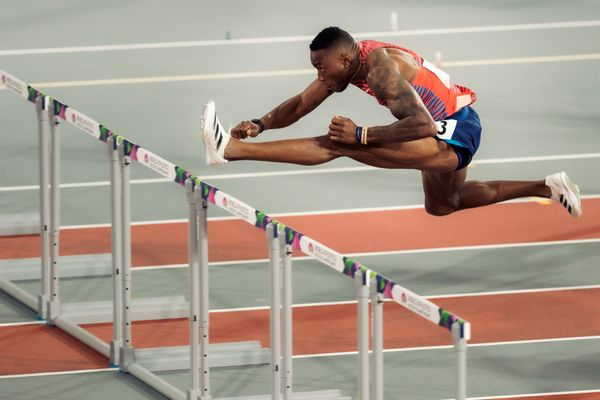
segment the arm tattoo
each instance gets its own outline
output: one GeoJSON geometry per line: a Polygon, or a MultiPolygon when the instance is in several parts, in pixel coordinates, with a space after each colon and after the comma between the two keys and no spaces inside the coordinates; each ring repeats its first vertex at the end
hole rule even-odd
{"type": "Polygon", "coordinates": [[[383,66],[374,66],[368,77],[368,83],[378,98],[386,100],[391,112],[399,120],[387,126],[369,127],[369,142],[376,143],[407,141],[416,140],[431,135],[423,133],[428,131],[423,129],[423,126],[433,122],[429,113],[410,83],[396,70],[387,64],[383,66]]]}

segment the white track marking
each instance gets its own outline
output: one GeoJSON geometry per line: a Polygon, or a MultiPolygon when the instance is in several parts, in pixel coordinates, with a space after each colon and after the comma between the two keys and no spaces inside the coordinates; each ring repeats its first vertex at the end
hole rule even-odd
{"type": "MultiPolygon", "coordinates": [[[[582,390],[574,391],[552,392],[539,393],[521,394],[510,394],[497,396],[475,397],[470,397],[466,400],[497,400],[519,398],[542,397],[550,397],[555,396],[568,395],[587,394],[598,393],[598,398],[600,398],[600,388],[595,390],[582,390]]],[[[453,399],[444,399],[447,400],[455,400],[453,399]]]]}
{"type": "Polygon", "coordinates": [[[39,325],[46,324],[46,321],[38,320],[40,321],[26,321],[20,322],[4,323],[0,323],[0,328],[7,327],[22,326],[35,325],[39,325]]]}
{"type": "MultiPolygon", "coordinates": [[[[557,343],[569,341],[594,340],[600,339],[600,336],[585,336],[581,337],[571,337],[547,339],[526,340],[495,342],[468,344],[468,348],[481,347],[488,347],[514,345],[531,344],[557,343]]],[[[383,349],[384,353],[414,352],[415,351],[444,350],[454,349],[454,345],[442,345],[438,346],[428,346],[403,348],[383,349]]],[[[294,359],[331,357],[340,356],[355,355],[359,353],[356,351],[352,351],[350,352],[320,353],[314,354],[292,356],[294,359]]]]}
{"type": "MultiPolygon", "coordinates": [[[[141,84],[175,82],[184,82],[214,80],[260,78],[290,76],[311,75],[315,74],[315,69],[294,69],[292,70],[279,70],[225,73],[182,75],[124,78],[69,81],[31,83],[32,86],[39,89],[73,87],[96,86],[121,85],[141,84]]],[[[600,53],[585,54],[549,56],[525,57],[498,59],[455,61],[449,61],[444,63],[444,68],[461,67],[526,64],[537,63],[581,61],[600,60],[600,53]]]]}
{"type": "MultiPolygon", "coordinates": [[[[0,56],[11,56],[68,53],[81,53],[115,51],[146,50],[161,49],[242,45],[306,42],[313,39],[313,35],[299,35],[295,36],[273,37],[232,39],[164,42],[106,45],[61,47],[49,48],[0,50],[0,56]]],[[[396,31],[361,32],[352,34],[356,39],[372,38],[441,35],[471,33],[481,33],[555,29],[596,27],[600,26],[600,20],[588,20],[584,21],[572,21],[541,23],[498,25],[449,28],[421,29],[396,31]]]]}
{"type": "Polygon", "coordinates": [[[0,379],[25,378],[34,377],[61,376],[62,375],[69,375],[82,374],[104,372],[113,372],[118,371],[118,367],[111,367],[113,368],[94,369],[84,370],[66,371],[62,371],[42,373],[21,374],[13,375],[6,375],[0,376],[0,379]]]}
{"type": "MultiPolygon", "coordinates": [[[[314,175],[340,173],[370,172],[379,170],[384,171],[389,171],[388,169],[384,169],[368,166],[359,166],[355,167],[321,168],[307,168],[292,170],[260,172],[240,173],[208,175],[198,176],[202,181],[213,181],[233,179],[247,179],[304,175],[314,175]]],[[[570,154],[538,156],[499,158],[476,160],[472,162],[472,165],[487,165],[516,163],[539,162],[566,160],[576,160],[600,158],[600,153],[580,153],[576,154],[570,154]]],[[[90,187],[105,187],[110,185],[110,181],[97,181],[95,182],[63,183],[59,186],[62,189],[85,188],[90,187]]],[[[12,186],[0,187],[0,192],[9,192],[18,191],[37,190],[39,185],[23,185],[21,186],[12,186]]],[[[149,179],[135,179],[131,180],[131,184],[135,185],[140,184],[152,184],[173,182],[165,178],[151,178],[149,179]]]]}
{"type": "MultiPolygon", "coordinates": [[[[600,289],[600,285],[586,285],[582,286],[556,287],[547,288],[527,289],[482,292],[468,293],[445,294],[426,296],[421,297],[431,300],[450,298],[473,297],[479,297],[501,295],[510,295],[536,293],[542,293],[563,291],[588,290],[600,289]]],[[[291,305],[294,308],[301,308],[324,307],[356,304],[358,300],[347,300],[343,301],[339,301],[312,303],[300,303],[291,305]]],[[[210,313],[224,313],[269,310],[270,306],[256,306],[252,307],[247,307],[220,309],[210,310],[210,313]]],[[[384,302],[395,303],[390,299],[384,299],[384,302]]]]}
{"type": "MultiPolygon", "coordinates": [[[[595,244],[600,243],[600,238],[591,239],[568,240],[541,242],[515,243],[484,245],[460,246],[453,247],[433,248],[373,252],[347,253],[346,256],[353,258],[373,257],[393,255],[400,255],[430,253],[458,251],[490,250],[499,249],[510,249],[528,247],[569,245],[588,244],[595,244]]],[[[247,259],[244,260],[209,262],[209,266],[215,267],[222,266],[232,266],[239,265],[268,263],[269,259],[247,259]]],[[[165,265],[134,267],[134,271],[139,272],[167,269],[187,268],[189,264],[172,264],[165,265]]],[[[303,261],[315,259],[313,257],[307,256],[293,257],[293,261],[303,261]]]]}

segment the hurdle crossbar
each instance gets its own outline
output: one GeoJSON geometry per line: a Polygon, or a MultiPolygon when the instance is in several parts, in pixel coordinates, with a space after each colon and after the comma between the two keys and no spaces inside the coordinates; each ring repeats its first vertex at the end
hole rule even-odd
{"type": "MultiPolygon", "coordinates": [[[[466,366],[465,359],[466,343],[471,337],[470,323],[382,275],[303,234],[211,185],[191,173],[109,129],[91,118],[54,98],[48,96],[12,75],[0,70],[0,85],[23,98],[37,105],[38,111],[43,109],[45,105],[53,110],[54,115],[104,143],[111,139],[119,148],[122,168],[131,159],[183,187],[188,181],[192,191],[199,193],[201,199],[218,207],[264,231],[271,225],[283,233],[288,249],[301,251],[340,273],[349,277],[358,282],[359,299],[364,298],[368,301],[369,291],[361,287],[375,286],[372,293],[372,298],[377,294],[377,302],[390,299],[425,319],[451,332],[457,352],[456,385],[456,399],[465,399],[465,382],[466,366]]],[[[363,400],[369,397],[368,389],[359,386],[359,398],[363,400]]],[[[127,236],[129,221],[126,219],[122,232],[127,236]]],[[[43,187],[49,184],[42,176],[40,184],[43,187]]],[[[121,182],[124,190],[128,190],[128,184],[121,182]]],[[[123,284],[127,285],[127,278],[123,277],[123,284]]],[[[50,282],[46,281],[42,286],[50,286],[50,282]]],[[[121,193],[121,199],[128,195],[121,193]]],[[[43,293],[48,293],[48,289],[44,288],[43,293]]],[[[120,217],[124,220],[129,215],[120,217]]],[[[124,259],[131,255],[124,254],[124,259]]],[[[362,310],[369,310],[362,305],[362,310]]],[[[125,334],[123,340],[129,339],[125,334]]],[[[130,214],[123,210],[122,214],[130,214]]],[[[41,146],[45,143],[40,139],[41,146]]],[[[364,342],[360,347],[364,348],[364,342]]]]}

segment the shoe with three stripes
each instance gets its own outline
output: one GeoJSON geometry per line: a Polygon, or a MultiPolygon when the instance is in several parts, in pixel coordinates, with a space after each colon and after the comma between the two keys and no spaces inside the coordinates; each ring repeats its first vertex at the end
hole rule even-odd
{"type": "Polygon", "coordinates": [[[559,172],[546,177],[545,183],[551,190],[552,195],[551,199],[560,203],[569,213],[572,217],[579,217],[582,213],[580,197],[580,192],[578,186],[572,182],[570,180],[565,172],[559,172]]]}
{"type": "Polygon", "coordinates": [[[204,105],[202,117],[201,121],[202,125],[202,136],[205,147],[206,165],[214,165],[223,164],[229,162],[224,157],[224,151],[231,137],[229,133],[222,126],[216,114],[216,109],[213,101],[210,101],[204,105]]]}

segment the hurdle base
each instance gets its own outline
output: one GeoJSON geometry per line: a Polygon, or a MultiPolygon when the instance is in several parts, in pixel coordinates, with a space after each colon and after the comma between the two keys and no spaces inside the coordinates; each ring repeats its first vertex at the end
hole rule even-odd
{"type": "Polygon", "coordinates": [[[186,400],[186,394],[182,391],[154,374],[150,371],[142,366],[138,363],[133,363],[128,366],[127,372],[167,397],[167,398],[175,400],[186,400]]]}
{"type": "MultiPolygon", "coordinates": [[[[94,254],[63,256],[60,257],[60,278],[103,276],[112,274],[112,256],[108,253],[103,254],[94,254]]],[[[39,258],[24,258],[22,259],[9,259],[0,261],[0,272],[3,277],[11,281],[36,280],[40,279],[41,275],[41,263],[39,258]]]]}
{"type": "Polygon", "coordinates": [[[61,315],[61,302],[58,300],[50,300],[52,301],[48,301],[47,308],[48,312],[47,321],[48,325],[54,325],[54,321],[61,315]]]}
{"type": "MultiPolygon", "coordinates": [[[[189,304],[183,296],[174,296],[172,297],[144,298],[132,300],[131,312],[133,321],[184,318],[189,315],[189,304]]],[[[62,303],[62,313],[70,318],[80,324],[105,323],[113,321],[113,306],[111,301],[97,301],[93,302],[62,303]]]]}
{"type": "MultiPolygon", "coordinates": [[[[352,400],[352,398],[347,396],[343,396],[339,390],[327,390],[323,391],[301,392],[292,394],[292,399],[297,400],[352,400]]],[[[257,396],[229,397],[225,398],[217,398],[214,400],[271,400],[273,395],[259,395],[257,396]]]]}
{"type": "Polygon", "coordinates": [[[39,299],[32,295],[1,275],[0,276],[0,289],[12,297],[32,310],[37,313],[39,310],[39,299]]]}
{"type": "Polygon", "coordinates": [[[0,215],[0,236],[34,235],[40,233],[40,218],[39,213],[24,213],[22,214],[0,215]]]}
{"type": "MultiPolygon", "coordinates": [[[[209,366],[212,368],[236,366],[269,364],[270,360],[270,352],[268,348],[262,348],[259,341],[250,341],[246,342],[235,342],[209,345],[209,366]]],[[[136,349],[135,359],[138,364],[151,371],[161,371],[182,370],[190,368],[190,351],[189,346],[173,346],[171,347],[140,349],[136,349]]]]}

